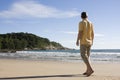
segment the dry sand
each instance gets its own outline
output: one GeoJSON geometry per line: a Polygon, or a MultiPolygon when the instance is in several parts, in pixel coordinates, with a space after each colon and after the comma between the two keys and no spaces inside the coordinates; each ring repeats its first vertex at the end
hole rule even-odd
{"type": "Polygon", "coordinates": [[[0,59],[0,80],[120,80],[120,63],[94,63],[92,64],[95,72],[90,77],[86,77],[81,74],[85,71],[85,67],[84,63],[77,63],[63,62],[47,61],[30,61],[18,60],[4,59],[0,59]]]}

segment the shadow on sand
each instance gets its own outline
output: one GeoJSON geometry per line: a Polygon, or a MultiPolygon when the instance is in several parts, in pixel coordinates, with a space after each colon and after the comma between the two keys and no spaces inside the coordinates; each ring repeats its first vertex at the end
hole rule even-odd
{"type": "Polygon", "coordinates": [[[15,77],[8,77],[0,78],[0,80],[6,80],[9,79],[7,80],[13,79],[11,80],[16,79],[29,79],[34,78],[32,79],[39,78],[48,78],[61,77],[61,78],[64,77],[86,77],[81,74],[66,74],[64,75],[51,75],[39,76],[27,76],[15,77]]]}

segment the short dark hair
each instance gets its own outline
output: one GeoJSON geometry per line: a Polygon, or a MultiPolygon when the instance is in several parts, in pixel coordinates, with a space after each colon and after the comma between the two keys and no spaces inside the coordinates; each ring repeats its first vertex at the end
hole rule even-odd
{"type": "Polygon", "coordinates": [[[88,17],[86,12],[82,12],[81,14],[81,18],[85,19],[86,18],[88,17]]]}

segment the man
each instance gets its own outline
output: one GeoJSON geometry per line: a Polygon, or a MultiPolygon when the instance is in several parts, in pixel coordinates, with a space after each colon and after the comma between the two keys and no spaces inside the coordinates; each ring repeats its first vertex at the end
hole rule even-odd
{"type": "Polygon", "coordinates": [[[82,20],[79,24],[79,28],[78,35],[76,43],[76,44],[78,47],[80,43],[80,48],[81,56],[83,60],[86,65],[87,69],[85,73],[82,74],[88,76],[89,76],[94,72],[91,66],[89,58],[90,54],[91,47],[93,43],[94,35],[93,26],[91,22],[89,21],[88,21],[87,17],[88,17],[86,13],[87,12],[82,12],[81,15],[82,20]]]}

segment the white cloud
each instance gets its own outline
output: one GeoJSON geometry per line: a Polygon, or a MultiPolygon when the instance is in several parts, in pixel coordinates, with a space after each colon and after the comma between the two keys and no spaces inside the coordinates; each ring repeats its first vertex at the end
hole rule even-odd
{"type": "Polygon", "coordinates": [[[4,21],[4,20],[0,22],[2,23],[9,24],[13,24],[14,23],[15,25],[14,21],[10,20],[6,20],[4,21]]]}
{"type": "Polygon", "coordinates": [[[95,36],[96,37],[104,37],[106,35],[96,33],[95,36]]]}
{"type": "Polygon", "coordinates": [[[76,10],[66,11],[60,10],[56,8],[50,6],[44,5],[34,1],[20,1],[22,2],[17,2],[13,3],[9,9],[7,10],[1,11],[0,13],[0,17],[11,18],[19,18],[30,17],[45,18],[65,18],[74,17],[80,15],[80,14],[81,13],[76,10]]]}
{"type": "Polygon", "coordinates": [[[70,34],[75,35],[77,34],[77,32],[71,31],[61,31],[63,33],[72,35],[70,34]]]}
{"type": "MultiPolygon", "coordinates": [[[[71,34],[73,35],[77,35],[78,33],[79,32],[71,31],[60,31],[63,33],[72,35],[71,34]]],[[[97,33],[95,33],[95,37],[104,37],[105,35],[97,33]]]]}

